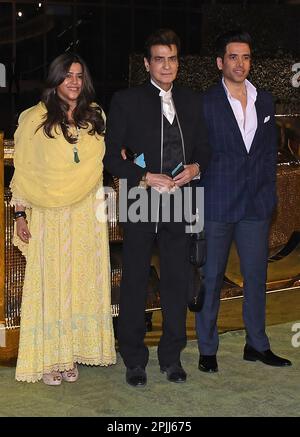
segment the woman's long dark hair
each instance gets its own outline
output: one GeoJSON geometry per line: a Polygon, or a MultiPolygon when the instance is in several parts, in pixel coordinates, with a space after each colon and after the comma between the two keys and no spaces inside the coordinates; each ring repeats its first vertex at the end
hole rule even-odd
{"type": "Polygon", "coordinates": [[[56,91],[57,87],[64,81],[70,68],[73,63],[79,63],[82,67],[83,80],[82,85],[82,89],[77,101],[77,104],[73,112],[73,119],[76,126],[80,128],[87,128],[89,123],[91,127],[88,134],[92,135],[96,133],[104,136],[105,124],[102,114],[102,110],[99,106],[91,105],[94,101],[95,93],[90,74],[86,64],[81,57],[73,53],[64,53],[56,58],[51,64],[49,70],[41,100],[45,105],[47,109],[47,113],[44,120],[41,124],[38,129],[43,127],[44,132],[47,137],[54,138],[54,133],[58,133],[56,128],[61,127],[64,137],[69,143],[73,144],[78,140],[68,133],[68,125],[67,113],[69,109],[68,103],[60,98],[56,91]]]}

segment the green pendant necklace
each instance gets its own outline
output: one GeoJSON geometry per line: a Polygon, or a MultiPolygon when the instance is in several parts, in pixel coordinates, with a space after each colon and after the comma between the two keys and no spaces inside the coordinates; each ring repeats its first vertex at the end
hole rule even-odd
{"type": "Polygon", "coordinates": [[[77,145],[79,140],[80,131],[80,127],[79,129],[77,125],[76,127],[76,143],[74,143],[73,147],[74,161],[75,163],[79,163],[80,161],[78,153],[78,149],[77,145]]]}
{"type": "Polygon", "coordinates": [[[73,149],[74,157],[74,161],[75,163],[79,163],[80,161],[78,154],[78,150],[76,146],[74,146],[73,149]]]}
{"type": "MultiPolygon", "coordinates": [[[[78,145],[80,134],[80,128],[77,126],[75,126],[76,131],[75,136],[73,134],[71,138],[75,140],[75,143],[73,145],[73,158],[75,163],[79,163],[80,161],[78,151],[78,145]]],[[[70,125],[63,121],[62,123],[66,126],[68,130],[70,129],[70,125]]]]}

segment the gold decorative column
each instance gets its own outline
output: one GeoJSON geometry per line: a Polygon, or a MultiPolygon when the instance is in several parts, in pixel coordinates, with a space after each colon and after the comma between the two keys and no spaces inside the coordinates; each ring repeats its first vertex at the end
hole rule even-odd
{"type": "Polygon", "coordinates": [[[10,160],[12,164],[13,148],[5,141],[3,132],[0,132],[0,228],[0,361],[7,363],[14,363],[18,353],[19,333],[19,326],[20,298],[16,303],[16,296],[20,296],[18,292],[22,285],[23,271],[22,265],[16,258],[15,251],[12,245],[13,223],[13,209],[9,204],[10,195],[4,185],[4,167],[10,160]],[[5,151],[9,148],[9,154],[5,151]]]}
{"type": "Polygon", "coordinates": [[[4,342],[5,336],[5,320],[4,301],[5,279],[5,229],[4,206],[4,133],[0,130],[0,348],[4,342]]]}

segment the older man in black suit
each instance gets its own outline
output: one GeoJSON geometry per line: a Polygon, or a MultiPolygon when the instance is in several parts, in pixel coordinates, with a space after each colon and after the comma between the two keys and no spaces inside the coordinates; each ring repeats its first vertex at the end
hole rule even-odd
{"type": "Polygon", "coordinates": [[[163,332],[158,348],[158,358],[161,370],[171,382],[185,382],[186,374],[180,363],[180,354],[186,343],[186,318],[188,275],[189,263],[188,258],[189,238],[184,221],[178,222],[175,217],[180,211],[175,209],[168,222],[162,219],[162,206],[165,192],[180,191],[205,169],[211,156],[203,120],[200,95],[191,90],[173,84],[178,72],[180,40],[172,30],[162,29],[152,34],[147,40],[144,61],[145,68],[150,74],[150,80],[143,85],[116,93],[112,100],[107,126],[106,141],[107,151],[104,163],[110,173],[126,180],[129,189],[133,187],[141,187],[149,198],[147,218],[134,222],[129,220],[124,224],[123,265],[118,332],[119,349],[127,369],[126,374],[126,383],[137,387],[146,385],[147,380],[145,368],[147,364],[149,352],[144,343],[145,327],[144,315],[152,247],[155,239],[158,243],[160,255],[160,290],[163,319],[163,332]],[[137,155],[142,157],[140,165],[120,157],[123,146],[129,148],[137,155]],[[174,171],[183,164],[182,170],[176,177],[174,171]]]}

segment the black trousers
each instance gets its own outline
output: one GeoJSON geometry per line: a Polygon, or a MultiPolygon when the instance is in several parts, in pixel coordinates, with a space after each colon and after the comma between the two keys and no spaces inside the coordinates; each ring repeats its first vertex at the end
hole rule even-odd
{"type": "Polygon", "coordinates": [[[148,361],[149,351],[144,343],[145,329],[145,312],[148,282],[153,243],[157,238],[160,258],[160,296],[163,320],[162,333],[158,347],[158,359],[161,366],[166,366],[180,361],[180,354],[186,343],[186,323],[187,301],[188,271],[189,262],[188,258],[189,238],[188,234],[172,232],[166,223],[165,225],[160,226],[157,234],[138,230],[135,226],[131,226],[124,230],[123,251],[123,269],[120,298],[120,310],[118,324],[118,334],[119,350],[126,367],[134,367],[138,365],[145,367],[148,361]]]}

